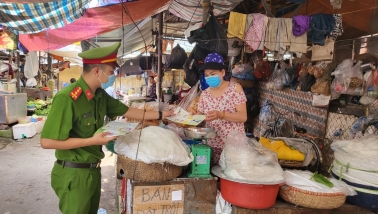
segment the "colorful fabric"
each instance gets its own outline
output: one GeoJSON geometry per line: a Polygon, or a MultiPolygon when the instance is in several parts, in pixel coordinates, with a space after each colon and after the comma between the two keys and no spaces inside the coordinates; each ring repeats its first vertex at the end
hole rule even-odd
{"type": "Polygon", "coordinates": [[[298,36],[300,36],[307,32],[310,26],[310,18],[309,16],[301,15],[297,15],[299,16],[295,16],[292,18],[293,30],[293,35],[298,36]]]}
{"type": "MultiPolygon", "coordinates": [[[[121,4],[118,4],[109,6],[97,8],[90,8],[86,10],[85,14],[74,22],[61,28],[49,30],[46,32],[42,32],[30,35],[28,34],[20,34],[20,40],[26,47],[29,51],[50,50],[58,49],[76,42],[88,39],[96,36],[119,28],[125,25],[132,23],[128,15],[124,15],[123,22],[121,16],[123,9],[121,4]]],[[[169,0],[144,0],[142,1],[138,1],[127,3],[127,8],[129,11],[135,22],[141,21],[147,17],[151,16],[167,9],[169,0]]]]}
{"type": "Polygon", "coordinates": [[[250,51],[254,51],[258,49],[262,39],[263,39],[262,35],[265,28],[264,25],[264,18],[266,18],[266,16],[262,14],[252,14],[253,18],[252,23],[247,31],[246,35],[245,36],[245,42],[250,51]]]}
{"type": "Polygon", "coordinates": [[[37,33],[42,31],[46,29],[51,29],[63,27],[66,24],[70,23],[84,15],[85,10],[85,6],[88,4],[89,0],[62,0],[46,3],[32,3],[28,4],[6,3],[0,3],[0,25],[6,26],[10,28],[16,32],[24,34],[37,33]]]}
{"type": "Polygon", "coordinates": [[[336,40],[339,35],[340,37],[343,33],[342,20],[342,15],[340,14],[333,14],[333,15],[335,19],[335,26],[332,32],[331,32],[329,37],[334,40],[336,40]]]}
{"type": "Polygon", "coordinates": [[[244,39],[246,23],[247,19],[247,15],[245,14],[233,12],[230,12],[230,16],[228,26],[228,33],[227,35],[230,39],[230,37],[236,37],[242,39],[244,39]]]}
{"type": "MultiPolygon", "coordinates": [[[[236,92],[236,83],[230,82],[228,87],[222,96],[217,98],[213,97],[208,89],[203,91],[201,95],[201,98],[198,104],[198,111],[206,115],[210,111],[215,110],[220,111],[224,111],[227,113],[235,113],[236,111],[235,105],[239,105],[247,102],[244,92],[236,92]]],[[[214,166],[218,164],[221,153],[225,145],[226,140],[229,133],[233,131],[238,131],[245,134],[244,123],[240,123],[232,122],[225,120],[218,119],[206,123],[206,126],[217,130],[217,137],[212,139],[207,140],[208,145],[212,147],[213,155],[211,165],[214,166]]]]}
{"type": "MultiPolygon", "coordinates": [[[[176,1],[171,1],[171,2],[168,9],[171,13],[180,18],[187,20],[187,21],[196,22],[202,21],[203,10],[202,7],[201,1],[195,0],[174,0],[176,1]]],[[[216,16],[230,12],[233,9],[243,0],[212,0],[211,3],[214,8],[213,11],[214,15],[216,16]]]]}

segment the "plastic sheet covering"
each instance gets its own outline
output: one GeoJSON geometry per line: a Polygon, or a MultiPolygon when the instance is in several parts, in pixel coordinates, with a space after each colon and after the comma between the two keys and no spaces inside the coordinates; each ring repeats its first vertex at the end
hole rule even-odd
{"type": "Polygon", "coordinates": [[[291,170],[287,170],[283,172],[286,182],[287,185],[303,190],[320,193],[343,193],[348,196],[352,196],[357,194],[354,190],[345,183],[336,179],[332,178],[327,179],[335,185],[331,188],[327,186],[317,182],[312,179],[311,178],[313,174],[313,173],[309,171],[291,170]]]}
{"type": "Polygon", "coordinates": [[[358,139],[350,140],[344,140],[336,141],[331,144],[331,147],[335,155],[335,159],[342,163],[347,164],[352,168],[364,170],[377,171],[378,167],[378,135],[369,135],[358,139]]]}
{"type": "Polygon", "coordinates": [[[27,56],[26,55],[24,71],[24,76],[29,79],[30,78],[32,78],[38,74],[39,64],[39,62],[37,52],[29,52],[27,56]]]}
{"type": "Polygon", "coordinates": [[[256,140],[247,138],[244,134],[234,131],[228,135],[225,147],[221,155],[219,163],[224,174],[231,179],[243,180],[249,182],[260,182],[265,183],[283,181],[283,171],[278,162],[278,159],[276,153],[264,147],[258,142],[256,140]]]}
{"type": "Polygon", "coordinates": [[[155,163],[170,163],[174,165],[181,166],[187,165],[193,161],[193,156],[190,152],[190,150],[187,145],[183,142],[177,134],[170,130],[155,126],[151,126],[141,130],[137,130],[133,132],[128,135],[120,137],[116,140],[114,148],[116,153],[121,154],[131,159],[141,161],[148,164],[155,163]],[[139,149],[138,150],[139,135],[140,137],[139,149]]]}
{"type": "Polygon", "coordinates": [[[346,179],[351,182],[361,184],[361,185],[372,186],[378,188],[378,171],[373,172],[375,171],[368,172],[370,171],[364,171],[352,168],[347,165],[347,164],[339,162],[338,160],[334,160],[334,161],[331,167],[332,172],[339,177],[343,179],[346,179]]]}

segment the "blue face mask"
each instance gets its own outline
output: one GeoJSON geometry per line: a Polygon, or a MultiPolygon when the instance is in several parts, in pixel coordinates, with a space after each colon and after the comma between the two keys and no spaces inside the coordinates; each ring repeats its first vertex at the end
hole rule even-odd
{"type": "Polygon", "coordinates": [[[208,87],[214,88],[218,88],[220,85],[222,81],[219,75],[215,75],[211,76],[205,77],[206,83],[210,86],[208,87]]]}
{"type": "Polygon", "coordinates": [[[116,79],[116,78],[115,74],[109,76],[107,75],[101,70],[105,76],[107,76],[108,80],[106,83],[103,83],[99,77],[98,78],[102,84],[101,85],[102,88],[105,89],[113,85],[116,79]]]}

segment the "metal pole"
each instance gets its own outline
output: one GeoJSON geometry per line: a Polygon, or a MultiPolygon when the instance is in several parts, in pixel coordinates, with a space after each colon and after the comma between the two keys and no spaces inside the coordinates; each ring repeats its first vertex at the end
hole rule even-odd
{"type": "Polygon", "coordinates": [[[157,90],[158,100],[161,101],[162,101],[162,77],[163,73],[162,68],[162,46],[163,28],[163,12],[162,12],[158,14],[159,29],[158,42],[158,75],[157,90]]]}
{"type": "Polygon", "coordinates": [[[16,60],[17,68],[19,69],[17,73],[17,78],[16,76],[17,80],[16,85],[17,89],[17,93],[21,93],[20,77],[21,70],[20,67],[20,55],[18,51],[17,52],[17,56],[16,54],[17,58],[16,60]]]}
{"type": "Polygon", "coordinates": [[[52,59],[50,53],[48,53],[48,68],[50,71],[50,79],[54,79],[53,78],[54,74],[53,76],[52,65],[52,59]]]}
{"type": "Polygon", "coordinates": [[[207,22],[209,15],[209,11],[211,0],[203,0],[202,6],[203,12],[202,21],[202,25],[205,25],[207,22]]]}

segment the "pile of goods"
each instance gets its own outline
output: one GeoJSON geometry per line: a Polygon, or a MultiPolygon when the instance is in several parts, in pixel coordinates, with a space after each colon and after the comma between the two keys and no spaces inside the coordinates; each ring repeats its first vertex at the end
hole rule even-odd
{"type": "Polygon", "coordinates": [[[281,166],[284,166],[290,162],[299,164],[299,166],[308,166],[311,162],[315,156],[315,153],[312,146],[303,139],[293,138],[287,138],[283,137],[277,138],[272,138],[268,139],[268,138],[261,137],[259,141],[263,146],[275,152],[277,155],[280,162],[281,166]],[[283,162],[287,160],[289,162],[283,162]]]}
{"type": "Polygon", "coordinates": [[[344,204],[347,196],[351,196],[356,195],[356,192],[345,183],[342,181],[337,180],[333,178],[327,179],[322,175],[308,171],[290,170],[286,170],[284,174],[286,185],[280,187],[279,196],[286,201],[290,203],[304,207],[316,209],[332,209],[337,208],[344,204]]]}
{"type": "Polygon", "coordinates": [[[187,145],[173,132],[167,129],[155,126],[150,126],[141,130],[137,130],[125,136],[119,137],[116,141],[114,147],[115,152],[118,154],[118,162],[122,164],[122,169],[125,173],[126,178],[140,181],[151,182],[171,180],[181,175],[182,167],[187,165],[193,161],[193,157],[187,145]]]}
{"type": "Polygon", "coordinates": [[[41,100],[37,100],[31,99],[27,102],[27,106],[28,110],[33,111],[34,111],[34,114],[38,116],[47,116],[51,108],[51,100],[49,99],[45,100],[47,101],[41,100]]]}
{"type": "Polygon", "coordinates": [[[47,83],[47,88],[49,88],[49,90],[54,90],[55,88],[55,80],[51,79],[49,79],[47,83]]]}
{"type": "Polygon", "coordinates": [[[336,141],[331,144],[331,147],[334,152],[335,159],[331,167],[332,174],[335,178],[343,180],[357,192],[356,196],[347,197],[348,202],[371,210],[378,211],[378,158],[378,135],[369,135],[362,138],[351,140],[344,140],[336,141]]]}

